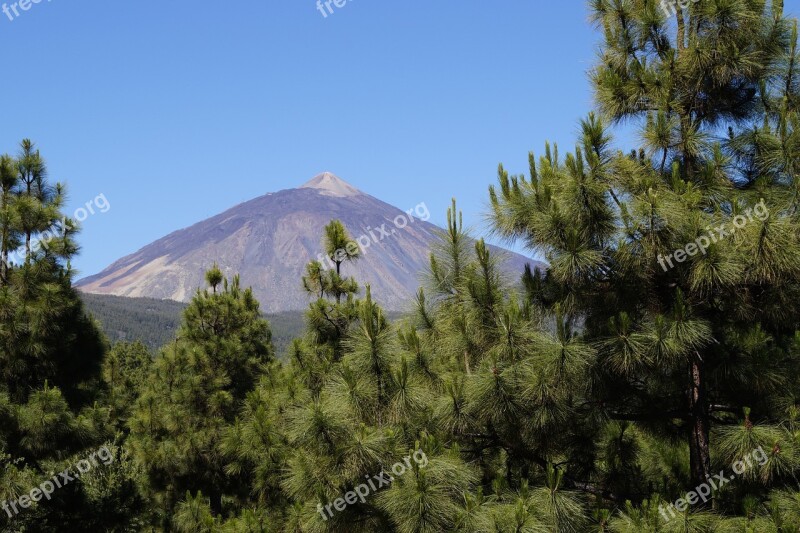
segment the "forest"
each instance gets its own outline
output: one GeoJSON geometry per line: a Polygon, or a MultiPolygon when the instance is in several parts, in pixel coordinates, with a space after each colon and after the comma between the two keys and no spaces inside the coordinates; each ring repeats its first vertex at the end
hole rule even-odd
{"type": "Polygon", "coordinates": [[[75,289],[72,260],[79,251],[79,224],[64,215],[66,185],[51,180],[44,157],[27,138],[0,159],[0,530],[11,532],[67,531],[509,533],[800,532],[800,61],[797,20],[785,16],[782,0],[698,0],[668,17],[656,0],[590,0],[588,13],[603,39],[589,76],[596,107],[579,123],[574,147],[565,153],[551,143],[528,155],[529,172],[513,176],[502,164],[486,195],[492,234],[542,254],[548,264],[508,280],[484,240],[466,230],[454,199],[410,316],[390,317],[374,302],[372,290],[349,272],[362,257],[341,222],[332,219],[320,237],[334,268],[311,259],[299,284],[310,296],[302,331],[287,344],[286,358],[278,357],[271,328],[251,290],[210,263],[205,282],[182,312],[178,331],[156,350],[140,342],[109,341],[75,289]],[[614,128],[638,124],[635,148],[616,148],[614,128]]]}
{"type": "MultiPolygon", "coordinates": [[[[150,349],[155,351],[172,340],[180,327],[181,317],[187,304],[170,300],[158,300],[150,298],[137,298],[81,293],[80,295],[90,316],[97,321],[102,332],[112,344],[119,341],[140,342],[150,349]]],[[[275,351],[277,358],[284,358],[293,340],[302,336],[305,330],[304,316],[302,312],[287,311],[280,313],[262,314],[269,321],[275,351]]],[[[399,318],[402,313],[388,313],[389,317],[399,318]]]]}

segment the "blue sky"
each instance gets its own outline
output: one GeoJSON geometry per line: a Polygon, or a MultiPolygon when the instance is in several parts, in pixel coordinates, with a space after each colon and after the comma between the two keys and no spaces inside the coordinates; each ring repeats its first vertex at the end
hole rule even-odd
{"type": "Polygon", "coordinates": [[[0,46],[4,52],[0,152],[14,152],[23,136],[35,140],[47,159],[53,179],[67,182],[70,192],[69,212],[102,193],[112,205],[109,212],[86,219],[80,241],[84,251],[73,263],[83,275],[92,274],[155,239],[267,192],[298,186],[320,172],[330,170],[365,192],[404,209],[425,201],[440,225],[451,197],[457,198],[467,221],[480,230],[487,203],[487,187],[494,182],[499,161],[516,174],[526,169],[529,149],[541,153],[545,140],[560,142],[563,151],[573,145],[578,122],[593,106],[586,74],[594,62],[599,37],[589,25],[583,1],[506,0],[502,1],[352,0],[324,19],[313,0],[156,1],[44,0],[11,21],[0,13],[0,46]]]}

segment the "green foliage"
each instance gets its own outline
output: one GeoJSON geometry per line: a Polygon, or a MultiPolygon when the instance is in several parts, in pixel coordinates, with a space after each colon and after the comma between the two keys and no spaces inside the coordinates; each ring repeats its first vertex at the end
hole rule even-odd
{"type": "Polygon", "coordinates": [[[28,141],[17,158],[0,157],[0,254],[25,247],[24,263],[0,270],[0,496],[12,500],[103,442],[117,459],[0,526],[3,530],[44,531],[67,525],[101,531],[416,532],[785,532],[800,529],[800,334],[797,330],[800,266],[798,58],[796,25],[784,18],[780,1],[718,0],[695,1],[668,20],[655,0],[591,0],[592,18],[606,38],[593,79],[599,110],[581,123],[578,146],[563,157],[548,144],[542,157],[529,156],[529,176],[511,176],[501,165],[498,186],[489,190],[493,230],[543,253],[550,263],[545,270],[526,269],[518,286],[505,281],[485,242],[472,240],[453,201],[412,316],[393,322],[344,270],[360,257],[340,221],[325,227],[322,246],[333,268],[312,260],[302,281],[311,298],[302,334],[288,343],[286,362],[275,361],[271,330],[252,295],[214,266],[205,277],[211,289],[196,292],[176,332],[152,361],[146,345],[118,343],[102,358],[105,347],[72,289],[67,259],[75,247],[68,227],[56,247],[35,251],[31,242],[58,219],[64,189],[47,186],[44,162],[28,141]],[[640,146],[629,154],[614,152],[607,124],[630,120],[641,125],[640,146]],[[689,496],[719,471],[731,480],[710,490],[705,502],[689,496]],[[710,239],[720,224],[737,231],[710,239]]]}
{"type": "Polygon", "coordinates": [[[132,298],[82,293],[80,295],[87,310],[112,343],[140,342],[154,352],[174,338],[181,323],[182,314],[187,304],[169,300],[158,300],[146,298],[132,298]]]}
{"type": "MultiPolygon", "coordinates": [[[[102,369],[106,344],[93,323],[85,314],[82,303],[73,287],[69,258],[78,249],[73,240],[78,227],[60,212],[66,194],[63,185],[49,183],[46,163],[31,141],[23,140],[18,157],[0,156],[0,374],[0,501],[10,509],[0,513],[0,531],[48,531],[66,524],[66,530],[76,530],[79,524],[90,529],[123,531],[142,510],[133,468],[113,477],[110,472],[90,474],[62,488],[47,498],[16,514],[10,511],[19,498],[66,468],[71,468],[104,442],[116,450],[107,440],[113,437],[112,408],[105,403],[102,369]]],[[[129,388],[128,402],[139,392],[129,388]]]]}
{"type": "MultiPolygon", "coordinates": [[[[534,376],[573,377],[569,390],[580,393],[580,409],[568,411],[558,420],[562,432],[574,431],[592,443],[564,448],[559,462],[585,482],[605,487],[604,500],[633,502],[633,507],[612,522],[612,529],[673,530],[653,519],[646,498],[656,489],[664,500],[674,500],[758,449],[765,449],[766,463],[750,469],[714,497],[714,511],[735,515],[765,504],[771,489],[792,486],[798,462],[796,436],[789,431],[800,379],[796,339],[800,220],[796,208],[797,34],[777,2],[702,1],[677,10],[674,23],[666,19],[657,1],[593,0],[592,18],[606,36],[598,64],[592,73],[599,109],[581,123],[581,136],[574,152],[562,157],[548,145],[542,158],[529,157],[529,176],[511,176],[501,165],[498,186],[490,189],[493,224],[500,234],[544,253],[550,265],[546,272],[526,272],[524,282],[530,307],[555,319],[558,345],[537,352],[556,356],[538,363],[534,376]],[[613,152],[606,122],[633,121],[641,125],[640,147],[629,154],[613,152]]],[[[499,367],[494,381],[487,378],[478,392],[508,413],[523,417],[518,404],[533,391],[512,394],[512,378],[499,367]]],[[[701,502],[682,516],[680,529],[703,531],[724,520],[701,502]]],[[[555,416],[576,403],[552,395],[548,411],[555,416]]],[[[496,418],[499,409],[486,408],[496,418]]]]}
{"type": "Polygon", "coordinates": [[[223,494],[237,485],[237,476],[228,476],[224,459],[223,442],[243,405],[248,393],[266,372],[273,356],[268,323],[263,319],[250,289],[241,290],[237,276],[231,283],[224,279],[222,292],[199,291],[184,312],[184,321],[174,342],[165,347],[154,362],[130,420],[131,435],[129,445],[137,462],[145,468],[153,498],[162,511],[160,519],[163,524],[170,524],[174,506],[186,491],[202,491],[211,496],[214,510],[218,513],[223,509],[223,494]]]}
{"type": "Polygon", "coordinates": [[[144,387],[152,362],[152,356],[148,349],[140,342],[133,343],[118,343],[107,353],[103,363],[102,373],[103,381],[106,386],[106,397],[103,402],[111,408],[111,416],[116,425],[116,429],[122,431],[126,430],[125,423],[131,415],[132,407],[140,392],[144,387]]]}
{"type": "Polygon", "coordinates": [[[312,296],[318,298],[309,307],[306,316],[308,327],[307,349],[315,351],[327,359],[339,360],[343,353],[342,343],[347,336],[351,324],[357,318],[358,306],[355,297],[359,290],[358,285],[354,278],[343,278],[342,273],[342,263],[356,261],[359,257],[357,246],[351,239],[340,221],[334,219],[324,229],[323,246],[330,261],[335,267],[327,271],[319,261],[313,261],[307,265],[306,274],[302,280],[304,289],[312,296]]]}
{"type": "MultiPolygon", "coordinates": [[[[182,314],[188,304],[167,300],[158,300],[146,298],[133,298],[81,293],[80,296],[87,310],[98,323],[108,339],[112,342],[140,342],[153,352],[173,340],[181,324],[182,314]]],[[[306,328],[303,312],[297,311],[288,311],[280,313],[265,314],[264,318],[270,323],[276,355],[281,359],[285,358],[289,347],[294,339],[302,336],[306,328]]]]}

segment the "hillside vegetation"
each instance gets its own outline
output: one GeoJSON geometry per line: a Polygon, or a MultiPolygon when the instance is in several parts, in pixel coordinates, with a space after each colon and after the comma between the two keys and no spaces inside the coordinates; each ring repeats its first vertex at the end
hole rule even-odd
{"type": "MultiPolygon", "coordinates": [[[[133,342],[138,340],[154,352],[173,339],[180,325],[182,313],[186,309],[187,304],[170,300],[158,300],[147,298],[131,298],[81,293],[81,298],[91,316],[98,321],[103,332],[112,343],[123,341],[133,342]]],[[[272,338],[277,354],[284,356],[292,340],[302,336],[305,326],[303,312],[285,312],[263,315],[269,322],[273,333],[272,338]]]]}
{"type": "Polygon", "coordinates": [[[152,324],[160,335],[174,324],[171,312],[181,311],[177,330],[154,354],[141,342],[108,343],[73,286],[77,226],[63,215],[64,187],[50,181],[46,163],[29,139],[0,160],[0,527],[4,531],[65,531],[511,533],[798,533],[800,526],[800,66],[797,21],[785,18],[781,0],[699,0],[668,14],[654,0],[591,0],[589,14],[605,40],[590,75],[597,107],[580,122],[575,146],[566,153],[547,143],[539,156],[529,153],[527,174],[511,175],[503,165],[487,194],[491,231],[546,256],[546,268],[520,268],[520,284],[507,283],[495,251],[465,230],[455,199],[431,248],[411,317],[389,317],[354,267],[365,259],[341,220],[332,220],[321,229],[322,257],[310,256],[296,282],[310,303],[283,359],[276,349],[280,320],[266,320],[254,292],[211,261],[198,291],[185,308],[87,298],[111,330],[137,336],[152,324]],[[625,152],[613,148],[614,126],[638,123],[637,147],[625,152]]]}

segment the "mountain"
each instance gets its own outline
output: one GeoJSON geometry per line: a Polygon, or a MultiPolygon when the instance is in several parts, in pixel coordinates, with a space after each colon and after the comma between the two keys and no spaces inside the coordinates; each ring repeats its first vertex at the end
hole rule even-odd
{"type": "MultiPolygon", "coordinates": [[[[76,284],[85,293],[189,301],[198,287],[204,287],[204,272],[216,262],[228,278],[240,273],[242,285],[252,287],[265,312],[274,313],[306,309],[310,300],[302,288],[301,278],[309,261],[322,258],[322,228],[333,219],[340,219],[363,250],[362,259],[343,267],[343,274],[355,276],[362,285],[371,284],[376,300],[389,310],[405,310],[416,292],[429,261],[429,251],[440,228],[428,222],[431,214],[424,202],[404,211],[362,192],[331,173],[326,172],[315,177],[300,187],[267,194],[236,206],[220,214],[170,234],[115,262],[99,273],[81,280],[76,284]]],[[[518,254],[505,252],[504,269],[518,277],[526,264],[535,262],[518,254]]]]}

